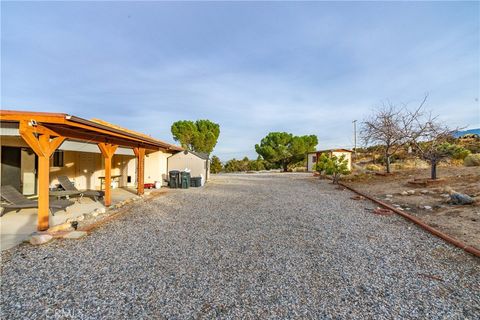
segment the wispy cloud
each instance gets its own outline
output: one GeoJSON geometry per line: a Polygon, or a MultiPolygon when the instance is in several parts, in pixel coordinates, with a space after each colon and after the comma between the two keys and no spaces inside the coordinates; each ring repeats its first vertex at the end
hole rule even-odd
{"type": "Polygon", "coordinates": [[[223,158],[256,157],[253,146],[270,131],[286,131],[298,134],[318,134],[321,148],[352,145],[352,119],[361,120],[370,109],[384,100],[415,105],[427,91],[430,95],[427,106],[453,126],[480,126],[479,97],[479,3],[211,3],[2,3],[2,108],[68,112],[87,118],[97,117],[171,141],[170,126],[175,120],[208,118],[221,124],[221,136],[215,152],[223,158]]]}

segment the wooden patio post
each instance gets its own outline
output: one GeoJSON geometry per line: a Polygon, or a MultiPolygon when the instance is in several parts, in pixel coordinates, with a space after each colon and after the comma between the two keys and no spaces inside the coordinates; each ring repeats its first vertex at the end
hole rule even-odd
{"type": "Polygon", "coordinates": [[[105,206],[111,206],[111,169],[112,159],[115,152],[118,146],[119,145],[115,145],[108,143],[98,143],[98,146],[104,158],[105,174],[105,195],[104,200],[105,206]]]}
{"type": "Polygon", "coordinates": [[[145,148],[133,148],[133,150],[137,158],[137,194],[139,195],[143,195],[144,193],[144,164],[145,148]]]}
{"type": "Polygon", "coordinates": [[[35,153],[38,157],[38,219],[37,228],[40,232],[49,228],[49,184],[50,158],[53,153],[61,144],[65,139],[65,137],[59,136],[54,132],[48,129],[38,125],[32,126],[28,124],[28,121],[20,121],[19,126],[19,130],[20,134],[25,141],[35,153]]]}

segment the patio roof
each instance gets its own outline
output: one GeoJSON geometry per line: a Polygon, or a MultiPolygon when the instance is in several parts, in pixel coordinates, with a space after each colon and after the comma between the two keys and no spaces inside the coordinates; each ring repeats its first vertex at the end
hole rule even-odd
{"type": "Polygon", "coordinates": [[[61,113],[33,112],[26,111],[0,110],[0,121],[5,123],[18,123],[18,130],[20,135],[37,156],[38,160],[38,230],[47,230],[49,225],[49,192],[50,158],[55,150],[67,139],[96,143],[104,158],[105,184],[105,192],[104,201],[106,206],[111,205],[111,180],[112,158],[119,146],[131,147],[137,159],[137,192],[140,196],[144,191],[144,158],[147,150],[154,151],[160,150],[170,152],[182,151],[182,148],[134,131],[130,130],[99,120],[88,120],[72,115],[61,113]]]}
{"type": "Polygon", "coordinates": [[[122,146],[131,147],[143,148],[151,150],[178,151],[184,150],[182,148],[137,132],[120,127],[98,119],[92,120],[85,119],[72,115],[61,113],[36,112],[24,111],[0,110],[0,121],[9,122],[22,122],[35,123],[44,127],[59,135],[69,139],[86,141],[98,143],[110,143],[122,146]]]}

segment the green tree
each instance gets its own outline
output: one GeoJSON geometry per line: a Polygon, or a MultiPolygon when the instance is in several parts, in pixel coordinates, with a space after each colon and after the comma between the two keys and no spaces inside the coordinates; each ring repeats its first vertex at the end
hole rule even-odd
{"type": "Polygon", "coordinates": [[[235,159],[228,160],[225,164],[224,169],[225,172],[229,173],[233,172],[237,172],[240,171],[239,168],[240,167],[239,164],[240,161],[235,159]]]}
{"type": "Polygon", "coordinates": [[[221,172],[223,168],[222,164],[220,160],[217,156],[214,155],[211,159],[210,167],[210,171],[215,174],[215,173],[219,173],[221,172]]]}
{"type": "Polygon", "coordinates": [[[305,159],[307,152],[314,151],[315,146],[318,144],[318,140],[315,135],[295,136],[289,133],[283,132],[271,132],[261,140],[260,144],[256,144],[255,147],[256,152],[266,161],[280,167],[286,172],[289,164],[299,162],[305,159]]]}
{"type": "Polygon", "coordinates": [[[208,120],[200,120],[194,121],[182,120],[172,123],[171,130],[174,140],[180,142],[183,148],[192,151],[211,153],[216,145],[220,132],[220,125],[208,120]]]}
{"type": "Polygon", "coordinates": [[[327,156],[326,154],[322,154],[317,165],[316,166],[315,170],[322,174],[326,174],[332,176],[333,184],[337,184],[341,176],[350,173],[348,169],[348,161],[344,155],[339,157],[335,156],[327,156]]]}

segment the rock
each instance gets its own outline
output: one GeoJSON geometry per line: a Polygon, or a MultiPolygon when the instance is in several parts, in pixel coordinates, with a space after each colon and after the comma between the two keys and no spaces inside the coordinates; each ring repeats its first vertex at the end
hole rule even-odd
{"type": "Polygon", "coordinates": [[[31,245],[39,245],[44,244],[50,242],[53,238],[54,237],[48,234],[34,234],[36,235],[32,235],[29,241],[31,245]]]}
{"type": "Polygon", "coordinates": [[[430,192],[427,190],[421,190],[420,193],[422,194],[426,194],[430,192]]]}
{"type": "Polygon", "coordinates": [[[52,233],[58,232],[61,231],[73,230],[73,228],[71,226],[71,222],[69,222],[68,219],[65,223],[53,226],[48,229],[47,232],[52,233]]]}
{"type": "Polygon", "coordinates": [[[460,205],[466,205],[474,203],[474,202],[473,198],[465,194],[457,193],[458,192],[454,192],[450,194],[450,202],[451,204],[460,205]]]}
{"type": "Polygon", "coordinates": [[[76,217],[73,219],[79,222],[84,220],[85,219],[84,215],[80,215],[76,217]]]}
{"type": "Polygon", "coordinates": [[[412,208],[406,207],[405,210],[410,211],[411,209],[412,208]]]}
{"type": "Polygon", "coordinates": [[[106,208],[103,207],[95,209],[95,212],[99,213],[97,214],[102,214],[106,213],[106,208]]]}
{"type": "Polygon", "coordinates": [[[402,190],[401,195],[406,196],[408,195],[408,192],[407,191],[403,191],[402,190]]]}
{"type": "Polygon", "coordinates": [[[408,195],[414,195],[415,194],[415,190],[409,190],[407,191],[408,195]]]}
{"type": "Polygon", "coordinates": [[[84,218],[87,219],[91,219],[95,217],[94,214],[96,212],[92,212],[84,214],[84,218]]]}
{"type": "Polygon", "coordinates": [[[351,197],[352,200],[365,200],[365,197],[358,195],[351,197]]]}
{"type": "Polygon", "coordinates": [[[83,231],[73,231],[69,233],[68,233],[63,236],[64,239],[79,239],[85,237],[87,234],[87,232],[83,231]]]}
{"type": "Polygon", "coordinates": [[[390,194],[386,194],[385,197],[387,198],[391,198],[394,196],[390,194]]]}
{"type": "Polygon", "coordinates": [[[373,213],[381,215],[390,215],[394,213],[390,210],[378,207],[377,208],[373,210],[373,213]]]}
{"type": "Polygon", "coordinates": [[[144,194],[146,196],[150,195],[152,193],[149,191],[145,191],[144,194]]]}
{"type": "Polygon", "coordinates": [[[434,209],[430,206],[423,206],[423,209],[427,210],[431,210],[434,209]]]}

